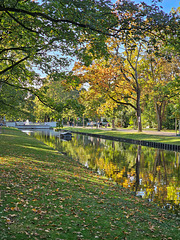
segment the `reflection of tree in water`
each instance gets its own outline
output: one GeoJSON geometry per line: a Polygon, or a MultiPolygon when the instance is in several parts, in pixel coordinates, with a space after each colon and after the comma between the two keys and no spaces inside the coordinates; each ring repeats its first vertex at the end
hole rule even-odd
{"type": "Polygon", "coordinates": [[[139,178],[140,174],[140,164],[141,150],[141,146],[138,146],[137,154],[136,159],[136,178],[135,185],[135,189],[137,192],[140,182],[140,176],[139,178]]]}
{"type": "Polygon", "coordinates": [[[179,173],[180,153],[175,153],[158,149],[153,149],[125,143],[90,137],[88,136],[74,134],[73,141],[62,141],[54,136],[50,137],[46,135],[42,136],[38,136],[38,139],[45,142],[52,147],[56,148],[61,152],[65,152],[73,158],[91,169],[95,170],[99,173],[105,175],[119,184],[136,192],[140,195],[150,199],[152,201],[158,202],[162,205],[166,205],[167,202],[171,202],[171,208],[174,204],[177,207],[179,203],[178,200],[178,189],[180,178],[179,173]]]}
{"type": "MultiPolygon", "coordinates": [[[[178,168],[173,168],[173,160],[170,167],[169,160],[169,159],[164,151],[159,149],[156,149],[156,154],[155,156],[153,168],[148,177],[146,181],[146,193],[147,197],[153,201],[157,202],[161,205],[170,208],[174,209],[179,208],[180,201],[179,194],[178,185],[179,187],[179,175],[178,171],[179,167],[178,165],[178,168]]],[[[175,157],[175,159],[177,154],[176,152],[175,157]]]]}
{"type": "MultiPolygon", "coordinates": [[[[153,174],[153,179],[151,184],[152,192],[153,190],[153,185],[155,189],[155,194],[153,194],[156,199],[156,197],[161,198],[161,202],[162,200],[167,198],[167,189],[168,183],[167,176],[166,165],[164,156],[164,152],[162,150],[158,149],[156,151],[156,155],[154,163],[153,174]]],[[[151,198],[153,201],[153,196],[151,198]]]]}

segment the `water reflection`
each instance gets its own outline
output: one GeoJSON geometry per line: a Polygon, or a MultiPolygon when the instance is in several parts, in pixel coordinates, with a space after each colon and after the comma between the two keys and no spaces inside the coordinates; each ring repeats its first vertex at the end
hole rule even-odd
{"type": "Polygon", "coordinates": [[[65,153],[78,161],[85,166],[96,171],[100,174],[104,175],[126,188],[130,189],[136,193],[136,195],[146,198],[150,201],[154,201],[160,205],[167,208],[176,213],[179,211],[180,203],[180,175],[179,171],[180,161],[180,153],[130,144],[97,138],[84,135],[73,134],[73,137],[71,141],[63,141],[57,137],[59,133],[50,130],[50,131],[33,131],[29,133],[52,147],[57,149],[61,152],[65,153]]]}

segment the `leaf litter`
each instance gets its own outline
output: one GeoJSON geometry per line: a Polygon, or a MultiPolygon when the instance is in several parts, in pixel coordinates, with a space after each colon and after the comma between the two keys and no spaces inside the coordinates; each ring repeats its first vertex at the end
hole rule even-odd
{"type": "Polygon", "coordinates": [[[7,129],[0,136],[4,140],[0,148],[1,178],[0,219],[1,228],[0,239],[87,239],[143,239],[161,239],[179,239],[179,217],[171,214],[155,205],[135,196],[127,190],[100,176],[79,165],[77,162],[61,154],[40,142],[14,129],[7,129]]]}

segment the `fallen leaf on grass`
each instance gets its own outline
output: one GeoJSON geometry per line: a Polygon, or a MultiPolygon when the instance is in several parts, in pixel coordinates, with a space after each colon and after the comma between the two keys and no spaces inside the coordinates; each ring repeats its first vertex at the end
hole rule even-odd
{"type": "Polygon", "coordinates": [[[153,232],[154,232],[155,228],[155,226],[153,225],[149,227],[150,231],[153,232]]]}
{"type": "Polygon", "coordinates": [[[11,224],[14,223],[13,220],[12,222],[10,218],[7,218],[6,221],[7,224],[11,224]]]}

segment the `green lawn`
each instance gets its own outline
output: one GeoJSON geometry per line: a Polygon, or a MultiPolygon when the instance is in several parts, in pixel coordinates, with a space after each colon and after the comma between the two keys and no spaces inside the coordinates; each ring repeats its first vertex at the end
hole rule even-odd
{"type": "Polygon", "coordinates": [[[176,240],[180,238],[179,225],[179,218],[161,209],[156,205],[133,195],[128,190],[124,189],[103,177],[97,175],[82,166],[77,162],[59,153],[55,150],[20,131],[12,128],[4,128],[0,130],[0,156],[1,170],[0,177],[1,189],[0,194],[1,198],[0,207],[0,239],[4,239],[8,240],[13,239],[48,239],[59,240],[65,239],[69,240],[80,239],[130,239],[144,239],[172,239],[176,240]]]}
{"type": "Polygon", "coordinates": [[[141,140],[154,142],[171,144],[178,145],[180,145],[180,136],[172,136],[158,135],[148,134],[144,132],[140,133],[136,132],[124,131],[108,130],[103,130],[95,128],[93,129],[83,128],[69,127],[65,127],[62,129],[66,130],[70,130],[76,132],[81,132],[97,134],[102,135],[106,135],[118,137],[132,139],[137,140],[141,140]]]}

